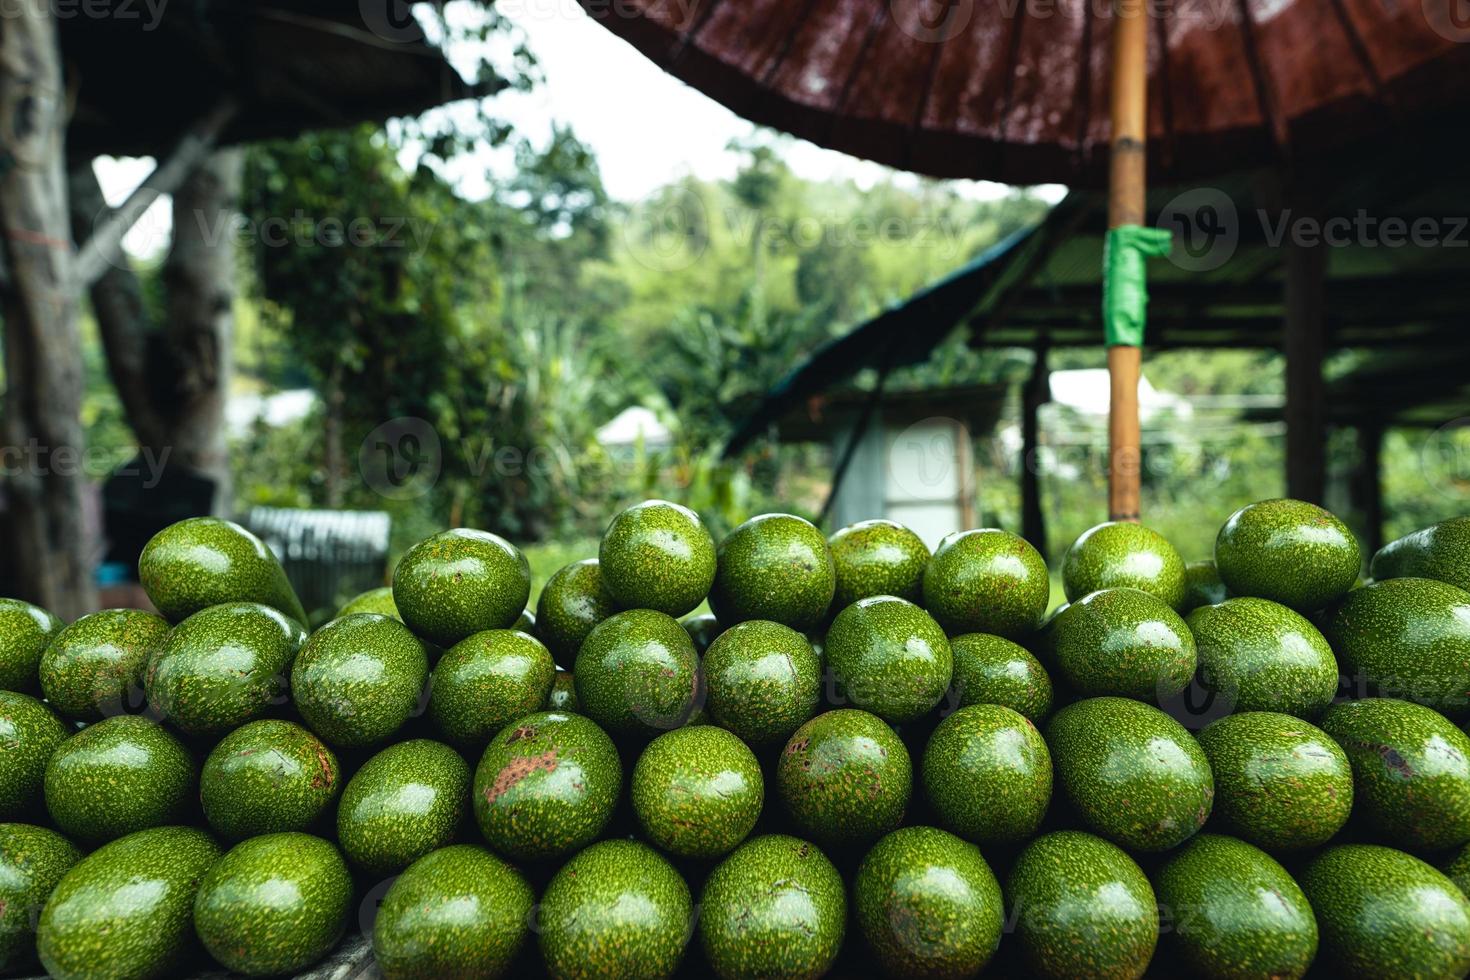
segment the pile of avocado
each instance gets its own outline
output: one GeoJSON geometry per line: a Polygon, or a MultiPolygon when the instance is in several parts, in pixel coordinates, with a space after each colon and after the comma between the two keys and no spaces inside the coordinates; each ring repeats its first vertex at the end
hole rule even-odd
{"type": "Polygon", "coordinates": [[[249,976],[299,975],[360,930],[385,978],[963,976],[1289,978],[1315,976],[1462,978],[1470,965],[1470,631],[1470,518],[1453,519],[1388,544],[1369,564],[1341,520],[1308,502],[1272,499],[1242,507],[1220,527],[1213,558],[1186,563],[1164,537],[1140,525],[1105,523],[1080,536],[1057,569],[1066,602],[1050,610],[1050,570],[1033,545],[1001,529],[959,531],[934,549],[893,521],[865,521],[827,536],[789,513],[757,516],[716,542],[693,510],[651,499],[615,516],[597,554],[556,571],[530,611],[531,570],[515,545],[484,530],[446,530],[410,548],[386,588],[356,598],[314,632],[275,555],[248,530],[222,519],[189,519],[158,533],[138,569],[155,611],[106,610],[67,624],[25,602],[0,599],[0,746],[0,933],[0,973],[123,980],[228,971],[249,976]]]}

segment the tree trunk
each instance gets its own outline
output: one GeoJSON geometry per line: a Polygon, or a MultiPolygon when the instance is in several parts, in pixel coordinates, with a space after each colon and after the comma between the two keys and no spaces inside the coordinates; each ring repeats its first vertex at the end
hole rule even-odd
{"type": "Polygon", "coordinates": [[[326,506],[334,509],[341,507],[343,496],[342,478],[343,464],[342,437],[343,405],[342,377],[343,373],[342,363],[338,361],[334,363],[327,382],[324,423],[324,485],[326,506]]]}
{"type": "Polygon", "coordinates": [[[94,608],[93,560],[84,525],[84,450],[80,411],[84,380],[65,179],[64,148],[65,106],[56,29],[46,5],[20,4],[6,19],[0,34],[0,141],[5,157],[0,171],[0,213],[7,263],[4,291],[6,377],[3,474],[13,539],[5,545],[15,559],[21,593],[68,621],[94,608]]]}

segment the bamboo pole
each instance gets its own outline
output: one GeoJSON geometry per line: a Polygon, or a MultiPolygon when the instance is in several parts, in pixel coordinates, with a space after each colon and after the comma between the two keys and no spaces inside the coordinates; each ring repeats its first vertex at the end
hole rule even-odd
{"type": "MultiPolygon", "coordinates": [[[[1147,18],[1141,0],[1115,0],[1112,43],[1110,174],[1108,204],[1109,228],[1143,224],[1145,202],[1145,159],[1147,104],[1147,18]]],[[[1139,519],[1141,462],[1138,386],[1141,369],[1141,348],[1119,344],[1108,348],[1108,367],[1110,376],[1109,463],[1109,519],[1135,522],[1139,519]]]]}

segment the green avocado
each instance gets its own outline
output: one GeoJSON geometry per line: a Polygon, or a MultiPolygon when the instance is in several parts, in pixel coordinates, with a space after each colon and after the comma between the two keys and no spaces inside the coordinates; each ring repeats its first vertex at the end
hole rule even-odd
{"type": "Polygon", "coordinates": [[[466,810],[471,772],[462,757],[447,745],[422,738],[394,744],[371,757],[346,784],[337,812],[337,838],[344,852],[354,864],[377,876],[397,873],[425,854],[450,842],[466,810]]]}
{"type": "Polygon", "coordinates": [[[836,578],[832,557],[825,538],[811,522],[789,514],[764,514],[751,519],[732,530],[718,546],[716,576],[708,600],[716,618],[727,627],[749,620],[771,620],[798,630],[808,630],[823,621],[833,600],[836,578]]]}
{"type": "Polygon", "coordinates": [[[580,706],[576,693],[574,675],[569,671],[558,668],[554,674],[552,686],[542,710],[565,712],[579,712],[580,706]]]}
{"type": "Polygon", "coordinates": [[[1319,846],[1330,841],[1348,820],[1354,801],[1353,775],[1347,756],[1328,734],[1299,718],[1273,712],[1248,712],[1219,719],[1206,727],[1196,736],[1208,759],[1216,787],[1215,815],[1223,825],[1249,842],[1272,851],[1285,851],[1319,846]]]}
{"type": "Polygon", "coordinates": [[[0,819],[7,819],[35,813],[40,803],[47,764],[55,749],[68,739],[69,730],[62,720],[43,702],[22,693],[0,690],[0,746],[4,747],[5,764],[0,767],[0,819]]]}
{"type": "Polygon", "coordinates": [[[529,634],[513,630],[488,630],[469,636],[444,653],[433,671],[428,713],[435,727],[450,743],[479,751],[502,727],[518,718],[543,708],[552,690],[555,666],[548,648],[529,634]]]}
{"type": "Polygon", "coordinates": [[[1229,598],[1229,594],[1219,576],[1217,568],[1213,558],[1185,563],[1185,590],[1184,597],[1178,609],[1181,615],[1202,606],[1219,604],[1229,598]]]}
{"type": "Polygon", "coordinates": [[[724,630],[715,617],[711,614],[701,614],[686,617],[680,620],[680,624],[689,634],[695,646],[697,652],[702,656],[724,630]]]}
{"type": "Polygon", "coordinates": [[[936,727],[922,756],[921,771],[925,794],[943,826],[969,841],[982,844],[1022,841],[1032,836],[1047,813],[1052,791],[1052,761],[1045,741],[1030,721],[1011,709],[996,705],[975,705],[955,710],[936,727]]]}
{"type": "Polygon", "coordinates": [[[0,691],[11,691],[33,694],[39,691],[38,668],[46,648],[53,638],[62,631],[64,623],[44,609],[18,599],[0,598],[0,691]]]}
{"type": "Polygon", "coordinates": [[[618,609],[603,586],[602,570],[597,559],[587,559],[563,566],[550,577],[541,591],[537,604],[538,635],[550,650],[557,663],[564,667],[571,667],[582,644],[595,626],[615,613],[618,609]]]}
{"type": "Polygon", "coordinates": [[[190,827],[170,826],[142,830],[105,845],[75,864],[56,886],[42,912],[37,931],[37,948],[43,965],[54,980],[144,980],[182,975],[184,965],[198,946],[193,926],[193,903],[200,883],[222,852],[206,832],[190,827]]]}
{"type": "Polygon", "coordinates": [[[530,590],[530,568],[524,554],[504,538],[489,532],[462,528],[441,532],[414,545],[400,559],[393,576],[393,598],[402,619],[422,639],[447,648],[479,630],[511,628],[525,609],[530,590]]]}
{"type": "Polygon", "coordinates": [[[1208,760],[1197,742],[1183,726],[1156,708],[1126,698],[1104,697],[1079,701],[1054,713],[1045,731],[1063,795],[1091,829],[1131,849],[1142,851],[1161,851],[1177,846],[1200,829],[1210,815],[1215,788],[1208,760]]]}
{"type": "Polygon", "coordinates": [[[209,869],[200,885],[194,901],[194,923],[197,934],[210,955],[229,970],[249,976],[268,976],[301,972],[328,954],[344,933],[352,903],[353,881],[341,854],[329,841],[302,833],[288,832],[254,837],[236,845],[209,869]]]}
{"type": "Polygon", "coordinates": [[[749,840],[718,865],[704,882],[698,925],[701,945],[710,968],[723,980],[800,980],[825,976],[839,952],[845,932],[847,906],[843,880],[829,859],[816,846],[788,835],[766,835],[749,840]]]}
{"type": "Polygon", "coordinates": [[[147,662],[170,630],[164,618],[136,609],[112,609],[85,616],[61,631],[42,654],[39,670],[41,686],[50,705],[62,715],[72,720],[92,721],[140,707],[144,700],[144,676],[147,662]]]}
{"type": "Polygon", "coordinates": [[[259,537],[234,522],[212,517],[194,517],[174,523],[152,536],[139,557],[138,568],[141,584],[156,609],[171,623],[178,623],[206,607],[241,602],[259,603],[274,608],[302,625],[309,620],[278,559],[259,537]]]}
{"type": "Polygon", "coordinates": [[[1470,593],[1440,581],[1418,578],[1395,578],[1354,589],[1326,613],[1324,633],[1338,657],[1344,674],[1369,693],[1417,702],[1459,719],[1470,713],[1470,593]]]}
{"type": "Polygon", "coordinates": [[[949,634],[981,632],[1018,640],[1035,630],[1044,615],[1050,596],[1049,572],[1039,552],[1028,541],[999,529],[982,529],[951,533],[941,541],[923,576],[923,605],[949,634]]]}
{"type": "Polygon", "coordinates": [[[1002,935],[1004,911],[1000,885],[977,847],[946,832],[932,827],[914,826],[898,829],[883,837],[860,862],[853,884],[856,919],[866,941],[885,971],[893,977],[967,977],[978,973],[995,953],[1002,935]]]}
{"type": "Polygon", "coordinates": [[[472,801],[477,822],[484,837],[493,849],[514,861],[556,858],[577,850],[596,840],[609,821],[622,788],[622,770],[618,753],[608,735],[588,718],[575,714],[543,712],[526,716],[502,730],[484,751],[474,776],[472,801]]]}
{"type": "Polygon", "coordinates": [[[1182,606],[1185,598],[1185,565],[1175,548],[1159,533],[1136,523],[1122,522],[1107,522],[1091,528],[1078,537],[1065,553],[1062,564],[1062,576],[1066,598],[1073,602],[1086,595],[1103,589],[1132,588],[1152,594],[1177,611],[1182,606]]]}
{"type": "Polygon", "coordinates": [[[931,556],[928,548],[913,531],[896,522],[881,519],[864,521],[839,529],[828,541],[837,579],[832,607],[841,610],[861,599],[877,596],[893,596],[917,603],[922,600],[923,575],[931,556]]]}
{"type": "Polygon", "coordinates": [[[310,637],[302,647],[291,670],[291,691],[295,707],[308,726],[327,742],[344,748],[379,745],[392,737],[417,710],[429,675],[428,654],[424,644],[401,622],[378,614],[356,614],[329,622],[310,637]]]}
{"type": "Polygon", "coordinates": [[[806,637],[790,628],[771,621],[748,620],[721,633],[704,653],[703,668],[707,690],[705,707],[716,725],[731,731],[754,748],[781,743],[816,712],[821,694],[822,664],[806,637]]]}
{"type": "Polygon", "coordinates": [[[287,700],[292,665],[307,636],[301,626],[272,607],[256,603],[242,602],[208,607],[193,614],[173,628],[149,658],[143,682],[151,709],[187,735],[218,736],[261,716],[287,700]]]}
{"type": "Polygon", "coordinates": [[[48,897],[66,872],[82,858],[82,852],[59,834],[46,828],[20,823],[0,823],[0,972],[8,972],[32,963],[35,958],[35,923],[48,897]]]}
{"type": "Polygon", "coordinates": [[[1159,596],[1130,587],[1112,587],[1093,592],[1071,602],[1057,617],[1051,627],[1052,654],[1061,676],[1076,694],[1085,697],[1116,695],[1159,705],[1186,688],[1196,671],[1197,653],[1194,637],[1171,605],[1159,596]]]}
{"type": "Polygon", "coordinates": [[[761,813],[765,789],[759,764],[751,751],[738,737],[719,727],[698,726],[672,730],[655,738],[640,755],[632,773],[630,794],[634,812],[647,839],[673,856],[703,859],[723,856],[740,844],[752,830],[761,813]]]}
{"type": "Polygon", "coordinates": [[[371,931],[374,957],[386,980],[439,980],[446,977],[496,978],[505,975],[527,939],[535,895],[518,871],[479,846],[453,844],[419,858],[394,881],[383,898],[371,931]]]}
{"type": "Polygon", "coordinates": [[[391,586],[381,586],[361,593],[351,599],[340,608],[333,618],[338,618],[359,613],[374,613],[402,620],[393,599],[393,591],[391,586]]]}
{"type": "Polygon", "coordinates": [[[1281,865],[1260,849],[1234,838],[1201,833],[1167,858],[1153,876],[1161,912],[1170,919],[1163,944],[1192,975],[1213,980],[1277,980],[1294,980],[1303,976],[1316,955],[1319,934],[1313,911],[1301,889],[1281,865]]]}
{"type": "Polygon", "coordinates": [[[623,510],[611,521],[600,544],[599,557],[603,586],[620,607],[652,609],[677,617],[690,612],[706,599],[715,576],[716,554],[714,540],[696,513],[688,508],[663,500],[648,500],[623,510]]]}
{"type": "Polygon", "coordinates": [[[619,613],[598,624],[588,636],[576,658],[573,675],[581,711],[613,734],[653,735],[685,724],[694,710],[699,683],[700,663],[689,635],[672,617],[654,610],[636,609],[619,613]]]}
{"type": "Polygon", "coordinates": [[[1035,723],[1041,723],[1050,712],[1053,700],[1052,683],[1044,668],[1032,654],[1016,643],[991,634],[973,633],[953,637],[950,641],[953,660],[953,686],[959,708],[979,704],[996,704],[1011,708],[1035,723]]]}
{"type": "Polygon", "coordinates": [[[1160,930],[1159,913],[1149,881],[1128,854],[1113,844],[1085,832],[1062,830],[1036,838],[1019,855],[1005,883],[1006,911],[1030,974],[1060,980],[1085,977],[1135,980],[1143,975],[1152,958],[1160,930]]]}
{"type": "Polygon", "coordinates": [[[539,943],[547,971],[552,978],[578,978],[658,980],[672,975],[678,967],[693,929],[693,908],[689,888],[677,871],[647,845],[627,840],[608,840],[590,846],[568,861],[548,884],[539,909],[539,943]]]}
{"type": "Polygon", "coordinates": [[[1247,505],[1230,516],[1219,531],[1214,551],[1219,576],[1231,594],[1269,599],[1305,614],[1317,611],[1352,588],[1361,570],[1361,553],[1357,541],[1341,519],[1315,504],[1289,499],[1274,499],[1247,505]]]}
{"type": "Polygon", "coordinates": [[[1186,619],[1198,651],[1201,680],[1205,688],[1231,710],[1244,712],[1273,711],[1309,719],[1317,719],[1336,694],[1339,681],[1338,664],[1331,646],[1314,625],[1292,609],[1266,599],[1242,597],[1194,609],[1186,619]]]}
{"type": "Polygon", "coordinates": [[[782,751],[776,769],[777,790],[790,817],[801,831],[819,843],[832,846],[866,846],[900,825],[912,790],[912,766],[907,749],[893,730],[877,716],[857,709],[841,709],[820,714],[797,729],[782,751]]]}
{"type": "Polygon", "coordinates": [[[336,799],[341,788],[341,768],[335,754],[313,734],[297,724],[285,720],[263,719],[241,726],[219,742],[206,759],[200,775],[200,797],[205,817],[212,829],[228,842],[265,834],[308,830],[336,799]]]}
{"type": "Polygon", "coordinates": [[[178,739],[158,724],[142,716],[123,715],[109,718],[87,727],[56,748],[46,766],[44,785],[45,804],[55,826],[73,839],[91,846],[152,827],[181,822],[191,813],[198,781],[194,760],[178,739]]]}
{"type": "Polygon", "coordinates": [[[1470,517],[1457,517],[1421,529],[1385,545],[1371,559],[1369,574],[1376,581],[1405,577],[1433,579],[1470,591],[1470,517]]]}
{"type": "Polygon", "coordinates": [[[827,633],[825,649],[828,664],[841,692],[853,706],[866,710],[895,725],[915,721],[941,702],[952,681],[953,660],[949,642],[942,628],[923,609],[906,600],[890,596],[875,596],[858,601],[839,612],[827,633]]]}
{"type": "Polygon", "coordinates": [[[1341,976],[1439,978],[1454,980],[1470,973],[1470,903],[1448,878],[1417,858],[1390,848],[1371,845],[1344,845],[1330,848],[1311,860],[1297,877],[1315,913],[1321,936],[1320,966],[1341,976]]]}
{"type": "Polygon", "coordinates": [[[1351,765],[1355,792],[1354,815],[1385,840],[1408,848],[1431,850],[1458,846],[1470,840],[1470,737],[1438,713],[1407,701],[1375,698],[1333,705],[1324,715],[1320,725],[1342,747],[1351,765]]]}
{"type": "Polygon", "coordinates": [[[1453,881],[1463,894],[1470,898],[1470,844],[1468,844],[1453,852],[1449,858],[1441,864],[1441,871],[1453,881]]]}

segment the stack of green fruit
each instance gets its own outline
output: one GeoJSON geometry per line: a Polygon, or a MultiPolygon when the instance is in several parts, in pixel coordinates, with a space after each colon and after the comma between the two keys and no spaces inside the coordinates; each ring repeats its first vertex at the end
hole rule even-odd
{"type": "Polygon", "coordinates": [[[163,530],[141,555],[140,577],[159,613],[111,609],[66,625],[25,602],[0,600],[0,820],[0,862],[0,972],[40,964],[57,978],[148,978],[223,967],[250,976],[304,972],[361,928],[385,977],[810,977],[836,975],[1138,977],[1146,972],[1225,978],[1325,976],[1464,977],[1470,960],[1470,742],[1462,728],[1470,702],[1470,517],[1450,520],[1385,546],[1362,584],[1360,546],[1332,513],[1295,500],[1244,506],[1220,528],[1213,560],[1187,564],[1164,538],[1140,525],[1101,524],[1073,543],[1059,569],[1068,602],[1049,613],[1049,569],[1031,544],[999,529],[954,533],[931,554],[915,534],[892,521],[863,521],[830,537],[791,514],[757,516],[716,544],[693,511],[651,500],[615,516],[595,557],[559,569],[530,610],[527,560],[496,534],[454,529],[417,544],[398,563],[391,587],[360,596],[314,633],[271,551],[240,526],[207,518],[163,530]]]}

